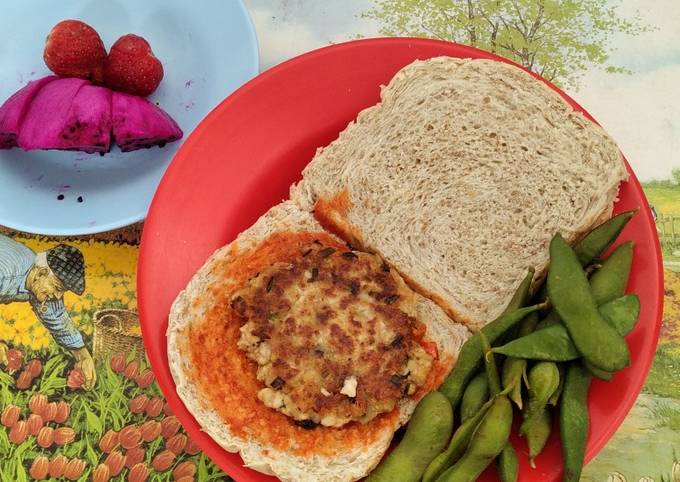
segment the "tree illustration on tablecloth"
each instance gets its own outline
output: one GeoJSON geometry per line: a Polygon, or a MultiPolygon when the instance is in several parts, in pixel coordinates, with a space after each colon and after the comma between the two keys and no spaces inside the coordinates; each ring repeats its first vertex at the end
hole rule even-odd
{"type": "Polygon", "coordinates": [[[403,35],[435,38],[463,43],[496,53],[516,62],[561,86],[575,87],[581,74],[589,67],[598,67],[610,72],[628,72],[624,68],[610,64],[611,38],[616,32],[634,35],[651,29],[637,17],[625,18],[620,15],[616,4],[607,0],[377,0],[374,8],[362,15],[378,21],[381,25],[380,32],[385,35],[403,35]]]}

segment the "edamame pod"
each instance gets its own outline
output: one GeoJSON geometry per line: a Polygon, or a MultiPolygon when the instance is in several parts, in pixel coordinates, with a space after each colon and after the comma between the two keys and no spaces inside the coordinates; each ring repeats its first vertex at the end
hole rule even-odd
{"type": "MultiPolygon", "coordinates": [[[[622,296],[600,306],[598,310],[604,319],[617,330],[622,337],[631,332],[640,314],[640,299],[637,294],[622,296]]],[[[535,329],[539,330],[548,327],[560,322],[560,318],[556,311],[551,311],[544,319],[539,322],[535,329]]]]}
{"type": "MultiPolygon", "coordinates": [[[[530,267],[527,271],[527,273],[516,290],[513,296],[501,315],[504,315],[527,305],[529,294],[535,271],[533,267],[530,267]]],[[[515,330],[508,330],[508,331],[503,338],[507,337],[512,338],[515,330]]]]}
{"type": "Polygon", "coordinates": [[[589,417],[587,405],[587,395],[591,380],[590,373],[579,363],[571,363],[567,369],[564,389],[560,406],[560,432],[564,463],[563,482],[575,482],[579,481],[584,461],[585,450],[589,425],[589,417]]]}
{"type": "MultiPolygon", "coordinates": [[[[602,255],[614,242],[620,233],[633,216],[637,213],[637,209],[616,215],[590,231],[587,235],[574,245],[574,251],[580,264],[584,267],[602,255]]],[[[537,301],[541,302],[545,300],[547,296],[547,287],[544,283],[536,299],[537,301]]]]}
{"type": "Polygon", "coordinates": [[[538,362],[530,370],[528,374],[528,383],[529,401],[523,413],[524,419],[519,431],[520,435],[526,435],[532,425],[541,414],[551,397],[557,389],[559,385],[559,370],[554,362],[538,362]]]}
{"type": "Polygon", "coordinates": [[[602,305],[598,309],[603,318],[616,329],[619,334],[623,336],[627,335],[633,328],[638,319],[640,310],[640,305],[639,296],[632,294],[620,297],[602,305]]]}
{"type": "MultiPolygon", "coordinates": [[[[606,321],[612,325],[620,335],[625,336],[631,331],[638,319],[640,308],[640,303],[637,295],[626,295],[609,302],[603,305],[598,309],[600,313],[606,321]]],[[[614,374],[608,371],[602,370],[592,365],[588,362],[584,360],[583,364],[591,374],[600,379],[607,381],[611,380],[614,374]]]]}
{"type": "Polygon", "coordinates": [[[628,349],[624,339],[600,315],[590,290],[589,284],[574,252],[558,233],[553,238],[550,245],[550,267],[548,273],[548,291],[551,302],[565,325],[577,349],[586,360],[596,367],[608,371],[616,371],[628,365],[630,361],[628,349]]]}
{"type": "Polygon", "coordinates": [[[520,324],[518,335],[521,336],[525,336],[531,333],[536,329],[539,319],[538,312],[534,312],[524,318],[520,324]]]}
{"type": "Polygon", "coordinates": [[[484,357],[484,361],[488,384],[491,395],[496,395],[500,393],[501,389],[501,384],[494,355],[491,351],[491,347],[488,340],[482,331],[480,331],[480,335],[484,357]]]}
{"type": "MultiPolygon", "coordinates": [[[[521,411],[522,407],[522,378],[526,369],[527,363],[526,359],[520,358],[508,357],[504,362],[502,370],[501,378],[503,389],[507,389],[511,386],[511,390],[508,396],[517,406],[521,411]]],[[[518,332],[518,337],[523,337],[532,333],[535,329],[539,320],[538,313],[534,312],[527,316],[520,324],[518,332]]]]}
{"type": "Polygon", "coordinates": [[[615,249],[603,264],[602,267],[593,274],[590,279],[590,291],[595,302],[598,306],[619,297],[624,295],[632,263],[633,251],[633,243],[630,241],[622,244],[615,249]]]}
{"type": "MultiPolygon", "coordinates": [[[[559,322],[546,328],[540,329],[529,335],[514,340],[502,346],[493,348],[494,352],[512,357],[551,361],[569,361],[580,357],[566,328],[559,322]]],[[[606,322],[614,328],[619,335],[623,336],[629,333],[638,318],[640,306],[638,295],[626,295],[606,303],[598,308],[599,313],[606,322]]]]}
{"type": "Polygon", "coordinates": [[[611,246],[630,219],[637,213],[637,209],[619,214],[601,224],[592,230],[582,239],[575,245],[574,250],[577,257],[582,266],[586,266],[594,260],[602,255],[610,245],[611,246]]]}
{"type": "Polygon", "coordinates": [[[527,360],[524,358],[507,357],[503,365],[501,377],[502,385],[504,390],[510,390],[508,396],[517,406],[521,411],[522,407],[522,378],[527,365],[527,360]]]}
{"type": "Polygon", "coordinates": [[[481,408],[489,399],[489,388],[486,373],[481,372],[468,383],[463,394],[460,407],[460,412],[461,424],[479,412],[481,408]]]}
{"type": "Polygon", "coordinates": [[[500,347],[492,348],[493,352],[512,357],[548,361],[569,361],[579,358],[581,355],[576,349],[569,334],[564,326],[560,324],[555,325],[536,331],[529,335],[514,340],[500,347]]]}
{"type": "Polygon", "coordinates": [[[527,431],[526,437],[529,450],[530,464],[532,468],[535,468],[534,460],[542,451],[546,444],[552,430],[552,419],[549,408],[546,406],[536,418],[534,422],[527,431]]]}
{"type": "MultiPolygon", "coordinates": [[[[626,295],[609,302],[603,305],[599,308],[599,312],[608,323],[612,325],[617,332],[622,336],[626,335],[631,331],[638,319],[640,307],[639,298],[635,295],[626,295]]],[[[603,370],[594,366],[586,360],[583,360],[583,366],[594,376],[605,381],[609,381],[613,378],[614,372],[603,370]]]]}
{"type": "Polygon", "coordinates": [[[558,402],[563,390],[566,371],[565,370],[564,364],[558,364],[559,376],[559,383],[558,387],[548,401],[549,405],[556,406],[558,402]]]}
{"type": "Polygon", "coordinates": [[[453,427],[453,411],[447,398],[439,392],[435,391],[426,395],[418,404],[408,425],[402,440],[387,458],[370,474],[366,480],[372,482],[419,482],[427,466],[441,451],[449,440],[453,427]]]}
{"type": "Polygon", "coordinates": [[[613,372],[602,370],[592,365],[587,361],[583,360],[582,362],[584,366],[590,373],[592,375],[600,379],[605,381],[609,381],[613,378],[614,374],[613,372]]]}
{"type": "Polygon", "coordinates": [[[559,314],[553,309],[541,320],[539,322],[536,327],[536,330],[540,330],[547,327],[552,326],[560,322],[559,314]]]}
{"type": "Polygon", "coordinates": [[[503,450],[508,442],[512,423],[512,404],[506,396],[500,396],[495,398],[491,406],[475,431],[463,456],[439,478],[437,482],[474,482],[479,476],[503,450]]]}
{"type": "Polygon", "coordinates": [[[504,315],[516,310],[524,306],[527,300],[529,292],[535,271],[534,268],[529,268],[526,275],[522,280],[505,309],[500,315],[504,315]]]}
{"type": "MultiPolygon", "coordinates": [[[[456,365],[443,383],[439,390],[449,399],[454,410],[460,401],[464,388],[480,366],[483,360],[483,354],[479,334],[477,333],[467,340],[461,349],[456,365]]],[[[494,343],[502,335],[515,326],[527,315],[540,309],[543,305],[533,305],[528,307],[519,309],[501,316],[481,329],[490,343],[494,343]]]]}
{"type": "Polygon", "coordinates": [[[476,414],[465,421],[461,425],[455,432],[445,451],[439,454],[428,466],[424,472],[422,482],[434,482],[450,467],[461,458],[464,453],[475,430],[493,403],[495,399],[494,397],[486,402],[476,414]]]}
{"type": "Polygon", "coordinates": [[[517,454],[514,448],[510,442],[508,442],[498,457],[497,462],[497,466],[501,482],[515,482],[518,480],[519,464],[517,454]]]}

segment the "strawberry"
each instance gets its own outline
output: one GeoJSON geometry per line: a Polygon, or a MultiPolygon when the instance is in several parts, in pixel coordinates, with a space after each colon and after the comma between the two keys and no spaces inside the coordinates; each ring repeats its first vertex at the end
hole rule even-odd
{"type": "Polygon", "coordinates": [[[140,96],[147,96],[154,92],[163,78],[163,67],[161,63],[154,55],[149,44],[144,38],[132,34],[128,34],[119,38],[112,46],[105,63],[104,76],[105,84],[112,89],[140,96]]]}
{"type": "Polygon", "coordinates": [[[91,27],[85,23],[77,20],[65,20],[55,25],[47,36],[43,57],[48,68],[56,74],[63,77],[76,77],[89,80],[100,84],[103,80],[103,72],[107,54],[103,43],[98,33],[91,27]]]}

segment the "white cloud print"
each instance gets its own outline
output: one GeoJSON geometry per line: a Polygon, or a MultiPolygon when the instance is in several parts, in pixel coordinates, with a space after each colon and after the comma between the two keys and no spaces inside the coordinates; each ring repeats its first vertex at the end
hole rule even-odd
{"type": "Polygon", "coordinates": [[[371,7],[370,0],[337,1],[285,0],[273,2],[269,0],[247,0],[246,3],[256,28],[261,54],[261,66],[263,70],[299,54],[337,42],[349,40],[358,34],[371,36],[377,34],[377,27],[373,21],[361,18],[361,13],[371,7]]]}
{"type": "Polygon", "coordinates": [[[303,24],[277,21],[271,9],[251,8],[250,14],[256,29],[259,45],[261,70],[264,70],[285,60],[309,50],[320,47],[326,43],[303,24]]]}

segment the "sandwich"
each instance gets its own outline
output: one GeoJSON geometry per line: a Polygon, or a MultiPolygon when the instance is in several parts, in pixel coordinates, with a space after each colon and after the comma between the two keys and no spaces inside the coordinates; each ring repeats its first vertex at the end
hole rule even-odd
{"type": "Polygon", "coordinates": [[[288,200],[272,208],[238,238],[214,253],[173,303],[167,335],[170,367],[179,396],[207,433],[228,451],[239,452],[246,466],[291,481],[344,481],[360,479],[376,466],[387,449],[395,431],[407,421],[420,398],[443,382],[469,332],[463,325],[453,323],[439,306],[409,289],[396,271],[375,255],[353,250],[335,236],[325,231],[310,214],[288,200]]]}
{"type": "Polygon", "coordinates": [[[523,70],[500,62],[442,57],[408,64],[382,89],[380,103],[363,111],[331,144],[319,150],[291,189],[291,199],[276,205],[233,241],[213,254],[179,295],[171,308],[167,336],[170,367],[179,396],[206,432],[228,451],[239,452],[246,466],[286,481],[353,481],[364,477],[379,463],[398,428],[407,422],[420,397],[438,388],[454,365],[463,342],[474,332],[502,312],[528,267],[535,268],[537,282],[544,276],[551,236],[558,231],[572,243],[610,214],[620,181],[626,179],[625,164],[615,144],[601,128],[572,109],[558,94],[523,70]]]}

